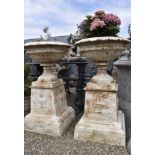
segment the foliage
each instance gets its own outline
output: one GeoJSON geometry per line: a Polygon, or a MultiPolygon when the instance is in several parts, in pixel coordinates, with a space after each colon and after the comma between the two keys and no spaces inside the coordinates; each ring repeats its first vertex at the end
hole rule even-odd
{"type": "Polygon", "coordinates": [[[84,38],[92,37],[107,36],[117,36],[120,30],[121,21],[118,16],[115,15],[110,13],[106,13],[102,10],[98,11],[97,10],[93,16],[88,15],[80,24],[79,26],[78,24],[78,29],[81,37],[84,38]]]}
{"type": "Polygon", "coordinates": [[[80,36],[84,37],[88,38],[86,37],[91,37],[92,36],[90,28],[91,23],[93,22],[92,17],[88,15],[87,17],[86,15],[86,19],[83,20],[79,26],[78,24],[78,28],[80,32],[80,36]]]}

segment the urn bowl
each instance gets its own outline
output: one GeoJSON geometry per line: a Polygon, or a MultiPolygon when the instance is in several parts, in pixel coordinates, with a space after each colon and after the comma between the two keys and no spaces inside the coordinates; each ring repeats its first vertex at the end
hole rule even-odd
{"type": "Polygon", "coordinates": [[[128,39],[117,37],[91,37],[93,38],[89,38],[83,39],[75,43],[77,47],[78,52],[82,55],[80,56],[88,57],[86,58],[91,59],[97,62],[106,62],[114,59],[120,55],[129,45],[130,41],[128,39]]]}
{"type": "Polygon", "coordinates": [[[27,54],[33,59],[37,62],[41,64],[50,64],[55,63],[65,56],[67,55],[68,50],[70,46],[69,44],[58,42],[53,42],[49,41],[51,42],[45,41],[39,41],[37,42],[30,42],[25,44],[24,47],[26,51],[27,54]]]}

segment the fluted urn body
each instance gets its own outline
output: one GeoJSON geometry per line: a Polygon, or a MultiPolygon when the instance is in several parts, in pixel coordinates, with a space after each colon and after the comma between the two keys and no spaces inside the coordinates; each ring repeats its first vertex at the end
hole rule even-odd
{"type": "Polygon", "coordinates": [[[26,53],[33,59],[37,62],[42,66],[44,70],[42,75],[39,77],[37,81],[33,82],[32,81],[31,90],[31,112],[25,118],[24,122],[25,126],[25,130],[39,133],[44,134],[48,134],[54,136],[58,136],[60,137],[66,130],[75,117],[75,113],[72,107],[67,106],[66,93],[64,87],[64,83],[62,79],[58,79],[56,75],[54,73],[53,75],[52,66],[65,56],[67,55],[68,50],[70,46],[67,44],[59,42],[57,42],[39,41],[41,42],[34,42],[26,43],[25,46],[26,53]]]}
{"type": "Polygon", "coordinates": [[[108,75],[106,70],[107,68],[107,62],[112,60],[119,56],[128,46],[129,40],[117,37],[96,37],[92,38],[83,39],[76,43],[78,51],[81,55],[93,60],[97,63],[98,67],[98,71],[96,75],[88,82],[85,88],[86,92],[85,97],[85,105],[84,114],[81,119],[77,124],[75,128],[74,138],[78,140],[89,141],[97,142],[105,144],[125,146],[125,133],[124,114],[118,110],[117,101],[117,90],[118,88],[116,82],[112,76],[108,75]]]}

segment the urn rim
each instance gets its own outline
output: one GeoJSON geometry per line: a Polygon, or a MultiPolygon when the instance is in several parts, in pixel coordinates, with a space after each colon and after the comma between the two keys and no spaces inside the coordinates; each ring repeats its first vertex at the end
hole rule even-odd
{"type": "Polygon", "coordinates": [[[128,43],[132,42],[130,40],[122,37],[116,37],[106,36],[104,37],[94,37],[82,39],[75,43],[75,45],[79,45],[92,42],[96,42],[111,41],[120,41],[128,43]]]}
{"type": "Polygon", "coordinates": [[[70,47],[70,45],[66,43],[61,42],[47,41],[36,41],[34,42],[29,42],[24,44],[24,47],[39,46],[63,46],[70,47]]]}

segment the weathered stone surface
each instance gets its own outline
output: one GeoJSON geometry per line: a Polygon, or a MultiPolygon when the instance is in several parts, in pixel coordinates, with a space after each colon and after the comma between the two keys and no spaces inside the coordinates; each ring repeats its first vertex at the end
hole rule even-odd
{"type": "Polygon", "coordinates": [[[117,96],[116,92],[117,92],[118,87],[115,80],[110,76],[106,73],[105,68],[106,68],[106,64],[105,63],[99,66],[105,66],[101,68],[104,70],[99,70],[97,74],[91,80],[87,85],[85,89],[86,89],[85,102],[85,107],[84,114],[80,121],[78,123],[75,128],[74,138],[78,140],[89,141],[97,142],[105,144],[116,145],[125,146],[125,127],[124,114],[120,111],[118,111],[117,96]]]}
{"type": "Polygon", "coordinates": [[[117,37],[91,37],[93,38],[89,38],[83,39],[75,43],[77,46],[77,50],[81,55],[82,56],[86,57],[93,60],[97,62],[110,61],[114,59],[120,55],[126,48],[130,41],[128,39],[117,37]]]}
{"type": "Polygon", "coordinates": [[[112,77],[107,74],[106,70],[107,66],[107,62],[112,60],[119,56],[128,46],[130,41],[126,39],[117,37],[95,37],[83,39],[76,43],[77,49],[81,54],[81,55],[98,62],[98,67],[100,67],[97,74],[91,80],[86,86],[85,109],[83,116],[76,126],[74,136],[75,139],[87,141],[91,141],[110,144],[114,145],[118,145],[125,146],[125,130],[124,115],[122,112],[118,111],[117,98],[116,94],[117,90],[117,86],[115,81],[112,77]]]}
{"type": "MultiPolygon", "coordinates": [[[[75,126],[78,121],[81,117],[81,113],[76,116],[76,120],[71,124],[69,128],[66,132],[62,137],[54,137],[52,136],[35,133],[29,132],[24,132],[24,155],[129,155],[124,147],[120,146],[110,145],[104,145],[101,143],[97,143],[85,141],[74,140],[73,138],[75,126]]],[[[74,100],[73,99],[70,103],[73,107],[74,101],[74,100]]],[[[74,98],[75,96],[72,94],[70,94],[69,96],[70,98],[70,95],[74,98]]]]}
{"type": "Polygon", "coordinates": [[[59,137],[63,134],[75,117],[75,113],[73,109],[71,107],[67,106],[66,96],[63,81],[58,79],[56,75],[52,74],[51,67],[53,63],[55,63],[68,53],[67,52],[69,47],[69,45],[68,44],[56,42],[40,41],[42,42],[33,42],[25,44],[26,53],[32,58],[42,65],[44,70],[43,74],[39,77],[37,81],[33,82],[31,86],[31,112],[25,118],[24,125],[25,123],[25,130],[44,134],[48,134],[54,136],[59,136],[59,137]]]}
{"type": "Polygon", "coordinates": [[[87,91],[86,96],[85,105],[86,103],[85,110],[85,115],[92,119],[89,121],[95,121],[99,123],[113,121],[117,121],[117,104],[115,103],[116,99],[116,94],[115,92],[109,93],[110,92],[96,91],[87,91]]]}
{"type": "Polygon", "coordinates": [[[103,121],[99,122],[100,121],[96,122],[95,120],[90,120],[92,119],[84,115],[82,118],[78,123],[75,128],[74,137],[75,139],[85,141],[91,141],[105,144],[116,145],[125,146],[125,131],[124,116],[122,112],[120,111],[118,111],[118,120],[115,122],[104,122],[103,124],[103,121]]]}
{"type": "Polygon", "coordinates": [[[39,133],[52,135],[55,136],[61,136],[68,127],[70,123],[74,120],[75,116],[74,110],[70,107],[67,106],[66,96],[64,88],[63,81],[62,80],[58,80],[50,83],[44,82],[39,82],[37,81],[32,83],[31,90],[31,113],[26,116],[25,119],[25,130],[39,133]]]}
{"type": "Polygon", "coordinates": [[[29,42],[24,45],[26,51],[26,55],[27,54],[34,60],[38,63],[40,64],[44,64],[48,63],[49,64],[55,63],[61,59],[65,56],[67,55],[68,49],[71,46],[68,44],[59,42],[43,41],[39,41],[37,42],[29,42]]]}
{"type": "Polygon", "coordinates": [[[118,111],[117,98],[116,92],[117,90],[117,86],[114,80],[108,74],[106,75],[105,76],[106,72],[102,72],[104,73],[99,73],[94,77],[92,79],[88,84],[86,88],[85,105],[85,109],[83,117],[81,119],[76,126],[74,136],[74,138],[78,140],[89,141],[97,142],[106,144],[115,145],[125,146],[125,131],[124,114],[120,111],[118,111]],[[91,87],[91,85],[98,85],[98,87],[91,87]],[[108,92],[107,86],[111,86],[108,92]],[[94,80],[96,79],[97,81],[94,80]]]}

